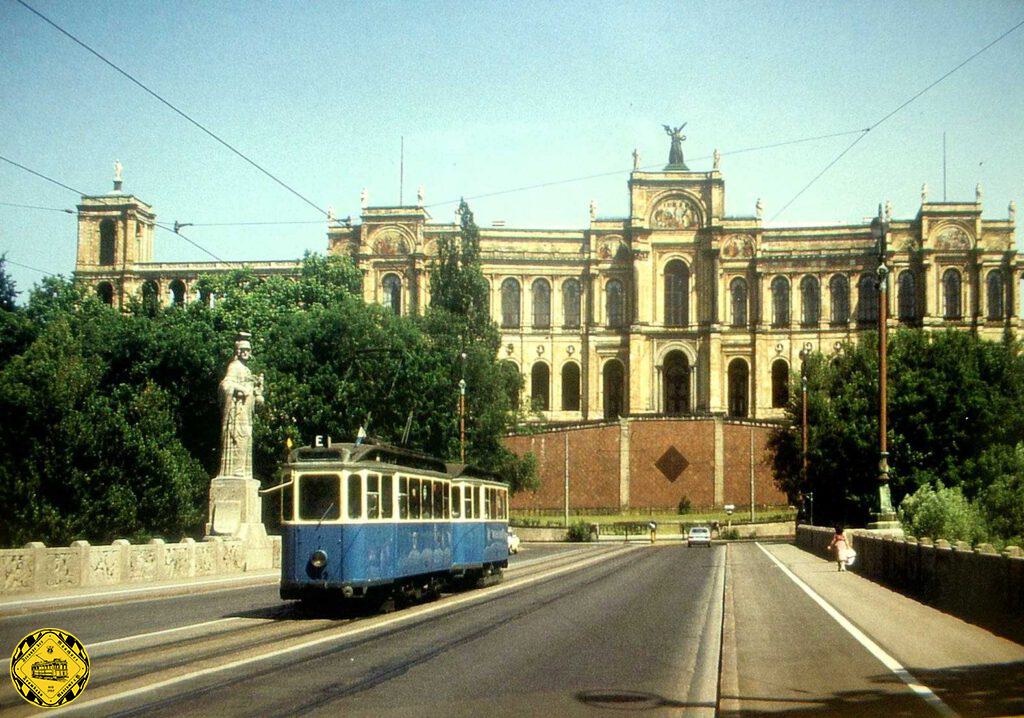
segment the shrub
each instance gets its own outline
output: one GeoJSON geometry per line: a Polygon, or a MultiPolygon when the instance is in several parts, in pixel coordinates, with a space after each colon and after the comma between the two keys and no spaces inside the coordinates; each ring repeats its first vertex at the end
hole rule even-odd
{"type": "Polygon", "coordinates": [[[720,532],[720,538],[724,540],[735,540],[739,539],[739,533],[738,529],[734,528],[730,528],[720,532]]]}
{"type": "Polygon", "coordinates": [[[678,504],[677,510],[680,515],[682,515],[690,512],[691,508],[691,502],[689,498],[684,495],[680,500],[678,504]]]}
{"type": "Polygon", "coordinates": [[[592,540],[590,525],[584,521],[577,521],[568,527],[567,536],[568,540],[574,542],[588,542],[592,540]]]}
{"type": "Polygon", "coordinates": [[[904,498],[899,507],[899,519],[905,531],[914,536],[974,543],[986,537],[984,521],[976,506],[967,500],[959,487],[947,488],[939,481],[935,489],[926,483],[913,493],[904,498]]]}

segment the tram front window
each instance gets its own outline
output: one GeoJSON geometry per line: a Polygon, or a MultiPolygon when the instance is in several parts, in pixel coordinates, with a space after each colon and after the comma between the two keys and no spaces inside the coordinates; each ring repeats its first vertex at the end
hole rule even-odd
{"type": "Polygon", "coordinates": [[[340,481],[338,476],[334,474],[314,475],[303,475],[299,481],[299,519],[304,520],[337,520],[341,516],[340,497],[340,481]]]}

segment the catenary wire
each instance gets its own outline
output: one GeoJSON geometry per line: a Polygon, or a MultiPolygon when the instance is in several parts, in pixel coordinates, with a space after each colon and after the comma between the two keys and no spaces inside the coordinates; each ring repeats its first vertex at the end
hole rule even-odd
{"type": "Polygon", "coordinates": [[[154,225],[162,229],[179,237],[219,262],[226,262],[226,261],[201,245],[174,228],[155,221],[154,225]]]}
{"type": "Polygon", "coordinates": [[[3,206],[19,208],[40,210],[61,212],[69,214],[75,214],[75,210],[64,208],[46,207],[33,205],[4,202],[0,202],[0,206],[3,206]]]}
{"type": "Polygon", "coordinates": [[[4,263],[38,272],[48,276],[56,276],[54,273],[9,259],[4,253],[3,258],[4,263]]]}
{"type": "Polygon", "coordinates": [[[770,221],[774,221],[834,165],[873,130],[919,98],[927,92],[1012,33],[1024,26],[1024,19],[1000,35],[905,101],[894,109],[869,126],[862,135],[857,138],[834,158],[809,182],[788,201],[771,217],[770,221]]]}
{"type": "Polygon", "coordinates": [[[54,184],[68,190],[72,191],[81,196],[85,196],[86,193],[80,191],[43,174],[27,167],[4,156],[0,156],[0,160],[1,160],[54,184]]]}
{"type": "Polygon", "coordinates": [[[21,5],[58,31],[89,52],[173,111],[268,177],[285,189],[322,214],[327,215],[326,211],[238,149],[154,91],[123,69],[49,18],[22,0],[15,0],[21,5]]]}

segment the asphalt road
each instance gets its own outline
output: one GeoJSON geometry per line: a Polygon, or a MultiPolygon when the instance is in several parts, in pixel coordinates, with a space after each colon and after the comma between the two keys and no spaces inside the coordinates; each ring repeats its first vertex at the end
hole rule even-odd
{"type": "MultiPolygon", "coordinates": [[[[12,645],[28,631],[48,624],[69,629],[87,644],[93,661],[89,687],[68,709],[50,714],[161,716],[551,716],[602,715],[683,716],[879,716],[998,715],[1024,711],[1024,649],[894,594],[853,574],[834,575],[832,565],[787,545],[734,544],[691,549],[675,544],[528,545],[513,561],[501,585],[453,594],[390,614],[313,610],[278,600],[275,586],[266,586],[0,618],[0,645],[12,645]]],[[[8,681],[0,690],[0,714],[38,715],[38,710],[19,700],[8,681]]]]}

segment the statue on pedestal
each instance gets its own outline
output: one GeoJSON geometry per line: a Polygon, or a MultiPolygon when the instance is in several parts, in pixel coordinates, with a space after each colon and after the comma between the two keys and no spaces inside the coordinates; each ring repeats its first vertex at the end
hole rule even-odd
{"type": "Polygon", "coordinates": [[[681,144],[687,137],[681,133],[687,122],[675,129],[668,125],[663,125],[664,129],[671,139],[669,161],[666,169],[674,169],[689,170],[685,164],[681,144]]]}
{"type": "Polygon", "coordinates": [[[223,410],[221,440],[221,461],[218,476],[252,478],[252,423],[255,406],[264,402],[263,389],[264,375],[254,375],[247,365],[252,351],[249,333],[239,333],[235,346],[235,356],[228,366],[227,371],[219,386],[223,410]]]}

